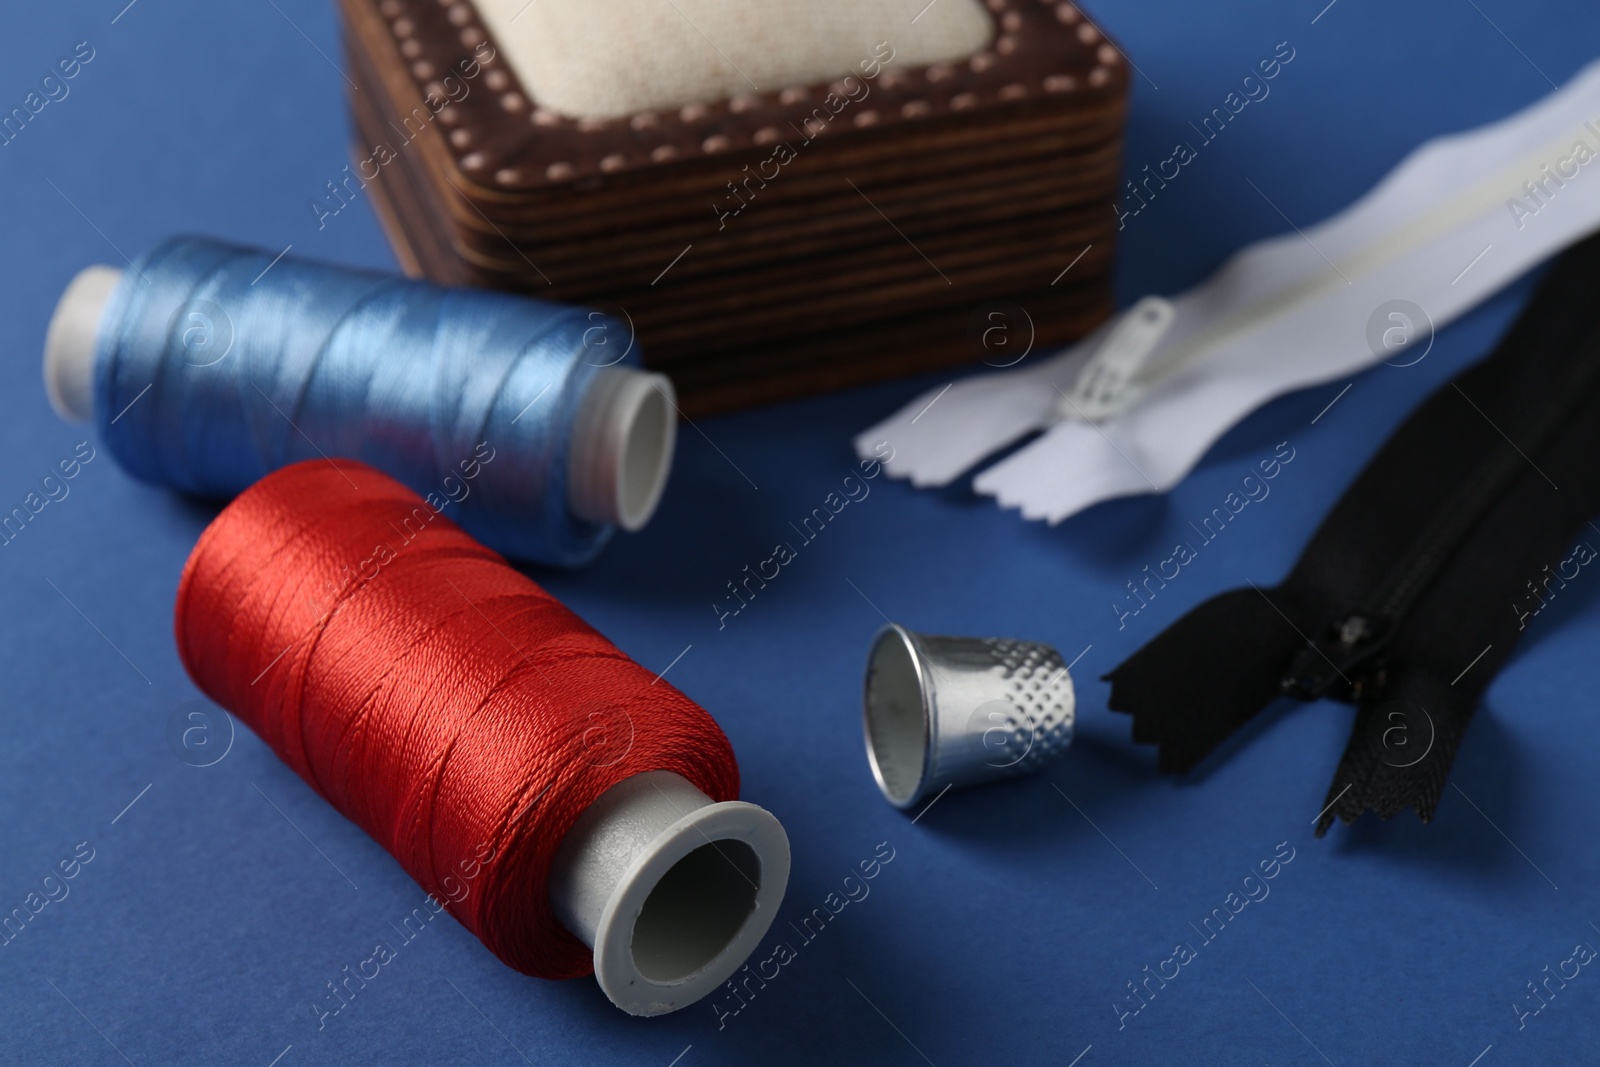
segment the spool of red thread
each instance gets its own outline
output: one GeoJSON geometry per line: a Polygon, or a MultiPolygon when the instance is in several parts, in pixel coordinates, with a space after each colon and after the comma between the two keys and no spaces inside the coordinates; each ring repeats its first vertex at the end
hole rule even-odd
{"type": "Polygon", "coordinates": [[[728,741],[704,709],[633,661],[557,601],[398,482],[359,462],[318,460],[283,468],[244,492],[208,526],[187,563],[178,591],[175,626],[180,657],[198,687],[244,721],[323,797],[382,844],[418,882],[508,965],[534,976],[563,979],[594,971],[607,996],[632,1015],[658,1015],[697,1001],[737,970],[772,923],[788,878],[787,838],[771,813],[737,799],[738,773],[728,741]]]}

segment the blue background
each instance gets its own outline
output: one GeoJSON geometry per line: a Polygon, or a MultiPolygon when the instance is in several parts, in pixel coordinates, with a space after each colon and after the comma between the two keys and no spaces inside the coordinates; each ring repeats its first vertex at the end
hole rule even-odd
{"type": "MultiPolygon", "coordinates": [[[[0,913],[17,906],[81,840],[96,857],[0,956],[0,1061],[145,1064],[474,1063],[934,1063],[1151,1063],[1583,1063],[1600,1056],[1600,975],[1586,970],[1519,1032],[1512,1002],[1583,940],[1600,946],[1598,717],[1600,578],[1580,578],[1538,619],[1472,727],[1435,824],[1367,822],[1311,837],[1352,713],[1337,704],[1286,707],[1199,775],[1170,781],[1104,704],[1102,673],[1208,594],[1282,576],[1319,519],[1392,427],[1430,390],[1489,349],[1527,294],[1524,281],[1443,332],[1422,364],[1368,372],[1314,425],[1343,382],[1279,400],[1233,431],[1175,493],[1102,505],[1053,529],[1026,523],[961,489],[923,493],[881,478],[721,631],[711,604],[848,473],[851,435],[943,378],[904,381],[686,426],[673,484],[659,518],[583,573],[542,576],[551,588],[642,662],[667,676],[717,715],[740,753],[746,797],[776,812],[791,835],[795,867],[779,927],[815,907],[884,841],[896,854],[872,885],[722,1030],[707,1003],[654,1021],[624,1017],[589,980],[550,984],[511,973],[449,919],[436,922],[320,1033],[310,1004],[420,902],[421,892],[373,842],[327,807],[245,730],[214,767],[186,766],[165,738],[174,710],[194,698],[169,636],[175,581],[211,508],[129,480],[104,452],[0,554],[0,913]],[[948,796],[914,825],[877,796],[859,744],[859,673],[880,612],[921,631],[1038,638],[1078,657],[1080,735],[1064,761],[1034,779],[948,796]],[[1150,607],[1119,631],[1109,603],[1282,440],[1295,461],[1150,607]],[[1112,1004],[1283,841],[1296,851],[1270,888],[1120,1032],[1112,1004]]],[[[322,0],[136,0],[87,3],[11,5],[0,41],[0,110],[10,110],[81,39],[97,56],[0,156],[0,510],[10,510],[88,432],[57,421],[39,387],[38,356],[52,303],[78,268],[131,255],[173,231],[197,231],[356,265],[394,263],[367,204],[317,226],[309,203],[348,161],[338,30],[322,0]]],[[[1122,234],[1120,301],[1193,285],[1235,247],[1284,227],[1247,178],[1301,226],[1349,203],[1424,137],[1492,121],[1547,93],[1600,51],[1600,11],[1593,4],[1458,0],[1419,3],[1323,2],[1099,0],[1093,11],[1136,61],[1128,170],[1156,162],[1283,40],[1295,60],[1122,234]]]]}

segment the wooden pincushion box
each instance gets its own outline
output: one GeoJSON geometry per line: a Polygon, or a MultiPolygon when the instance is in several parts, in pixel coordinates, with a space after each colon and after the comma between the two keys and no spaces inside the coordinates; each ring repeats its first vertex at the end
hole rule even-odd
{"type": "MultiPolygon", "coordinates": [[[[538,74],[520,14],[507,18],[502,0],[381,0],[341,0],[354,91],[356,157],[345,183],[368,188],[405,269],[443,283],[492,287],[603,307],[629,321],[649,365],[672,376],[691,415],[978,360],[975,324],[994,300],[1025,308],[1038,346],[1080,337],[1108,314],[1128,71],[1121,54],[1073,4],[1020,0],[942,0],[982,20],[977,49],[914,67],[890,31],[822,80],[773,88],[748,55],[731,58],[689,18],[699,10],[688,0],[670,6],[718,56],[698,70],[718,68],[750,91],[578,117],[539,104],[527,85],[538,74]]],[[[604,0],[611,9],[658,0],[604,0]]],[[[634,338],[604,338],[618,352],[634,338]]],[[[586,0],[534,0],[552,7],[586,0]]]]}

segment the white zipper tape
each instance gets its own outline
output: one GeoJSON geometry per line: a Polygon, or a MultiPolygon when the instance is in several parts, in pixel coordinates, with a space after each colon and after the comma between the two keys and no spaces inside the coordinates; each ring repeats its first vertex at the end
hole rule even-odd
{"type": "Polygon", "coordinates": [[[1272,397],[1350,374],[1391,354],[1368,340],[1368,325],[1391,301],[1411,304],[1430,328],[1442,327],[1531,267],[1600,226],[1600,62],[1595,62],[1562,88],[1505,120],[1422,144],[1357,202],[1317,226],[1257,242],[1237,252],[1208,280],[1171,300],[1172,316],[1163,336],[1137,357],[1108,349],[1127,319],[1150,306],[1141,302],[1108,327],[1053,358],[935,390],[855,439],[863,457],[885,440],[895,449],[886,470],[920,485],[945,485],[998,450],[1037,430],[1045,433],[978,476],[974,488],[1031,517],[1058,521],[1102,499],[1172,488],[1227,429],[1272,397]],[[1081,401],[1098,387],[1110,398],[1094,412],[1081,401]],[[1060,418],[1077,402],[1085,417],[1060,418]]]}

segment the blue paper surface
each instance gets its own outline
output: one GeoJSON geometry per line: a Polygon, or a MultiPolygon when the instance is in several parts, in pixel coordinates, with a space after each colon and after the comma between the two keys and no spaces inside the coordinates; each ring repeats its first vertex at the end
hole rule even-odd
{"type": "MultiPolygon", "coordinates": [[[[436,919],[321,1029],[315,1005],[422,901],[422,892],[377,845],[323,803],[246,730],[208,767],[179,759],[168,732],[198,705],[171,642],[172,595],[185,557],[215,509],[130,480],[102,449],[1,551],[0,915],[22,907],[32,918],[0,948],[0,1063],[13,1064],[677,1063],[1132,1064],[1580,1064],[1600,1059],[1600,971],[1570,963],[1578,944],[1600,945],[1600,867],[1597,860],[1600,578],[1584,573],[1539,617],[1474,722],[1433,826],[1407,815],[1311,836],[1353,712],[1340,705],[1284,706],[1190,779],[1161,778],[1096,678],[1212,592],[1280,579],[1323,514],[1393,427],[1427,392],[1488,351],[1528,293],[1525,280],[1444,331],[1419,365],[1375,371],[1277,401],[1231,432],[1173,494],[1104,504],[1053,529],[1002,512],[964,487],[930,493],[878,478],[737,615],[718,620],[726,583],[763,559],[851,470],[850,435],[944,378],[923,378],[703,421],[683,432],[674,479],[658,519],[582,573],[536,576],[626,650],[712,710],[738,749],[747,798],[777,813],[793,842],[794,876],[769,946],[788,939],[796,956],[742,1005],[726,996],[653,1021],[623,1016],[589,980],[553,984],[513,974],[449,918],[436,919]],[[1043,639],[1078,661],[1079,737],[1063,761],[1038,777],[948,796],[913,824],[876,793],[861,749],[859,691],[866,644],[886,616],[920,631],[1043,639]],[[1295,460],[1183,573],[1120,629],[1113,602],[1282,441],[1295,460]],[[893,850],[870,889],[809,940],[788,929],[882,849],[893,850]],[[1267,896],[1200,930],[1261,863],[1277,863],[1267,896]],[[1192,949],[1176,978],[1144,985],[1181,943],[1192,949]]],[[[78,268],[130,256],[171,232],[196,231],[366,267],[394,265],[367,203],[318,222],[310,204],[349,160],[341,50],[330,5],[312,0],[101,0],[13,6],[0,39],[0,114],[12,109],[84,41],[91,57],[1,151],[0,513],[20,504],[89,433],[56,420],[39,385],[38,356],[53,301],[78,268]]],[[[1120,302],[1188,287],[1249,240],[1310,223],[1349,203],[1423,138],[1500,118],[1549,91],[1600,51],[1600,11],[1593,4],[1434,0],[1425,3],[1101,0],[1092,12],[1137,63],[1126,170],[1155,164],[1283,41],[1296,58],[1121,234],[1120,302]]]]}

